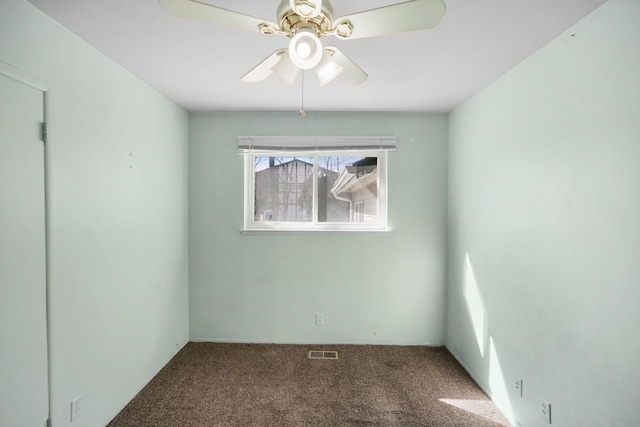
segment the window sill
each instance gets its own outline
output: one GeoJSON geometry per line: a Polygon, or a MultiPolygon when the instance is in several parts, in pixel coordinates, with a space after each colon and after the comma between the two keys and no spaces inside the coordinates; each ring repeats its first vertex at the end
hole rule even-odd
{"type": "Polygon", "coordinates": [[[320,229],[316,230],[302,229],[241,229],[239,234],[246,235],[344,235],[348,234],[357,235],[383,235],[390,234],[391,230],[387,229],[373,230],[375,229],[351,230],[336,230],[320,229]]]}

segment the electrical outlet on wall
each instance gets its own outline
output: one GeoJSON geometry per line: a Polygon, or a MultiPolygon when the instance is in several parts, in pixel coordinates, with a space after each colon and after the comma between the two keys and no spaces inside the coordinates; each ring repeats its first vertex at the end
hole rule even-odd
{"type": "Polygon", "coordinates": [[[551,424],[551,404],[544,399],[544,398],[540,397],[540,414],[543,419],[549,424],[551,424]]]}
{"type": "Polygon", "coordinates": [[[519,398],[523,396],[523,382],[521,378],[514,374],[514,387],[516,394],[519,398]]]}
{"type": "Polygon", "coordinates": [[[81,415],[82,407],[83,395],[78,396],[78,397],[71,401],[71,406],[70,421],[74,421],[75,419],[81,415]]]}
{"type": "Polygon", "coordinates": [[[315,324],[320,326],[323,325],[323,314],[321,313],[316,313],[315,316],[315,324]]]}

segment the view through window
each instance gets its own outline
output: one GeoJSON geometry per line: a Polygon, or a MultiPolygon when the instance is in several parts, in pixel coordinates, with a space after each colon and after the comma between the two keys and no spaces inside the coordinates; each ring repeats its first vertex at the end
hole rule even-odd
{"type": "Polygon", "coordinates": [[[247,154],[247,179],[248,189],[246,228],[263,229],[343,229],[350,230],[386,228],[386,196],[386,174],[386,151],[353,152],[336,152],[313,155],[305,154],[297,156],[287,152],[275,152],[247,154]]]}

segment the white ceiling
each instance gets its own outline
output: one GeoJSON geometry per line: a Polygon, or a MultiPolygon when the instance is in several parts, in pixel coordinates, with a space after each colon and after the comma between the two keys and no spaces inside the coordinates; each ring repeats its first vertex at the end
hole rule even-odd
{"type": "MultiPolygon", "coordinates": [[[[304,72],[304,106],[307,111],[360,111],[449,112],[604,3],[607,0],[446,0],[447,14],[435,29],[373,38],[342,41],[330,40],[370,75],[363,85],[353,88],[344,87],[336,80],[321,88],[313,72],[304,72]]],[[[188,111],[298,111],[302,100],[302,78],[291,87],[274,74],[261,83],[243,83],[239,78],[279,47],[286,47],[289,40],[282,36],[265,36],[258,33],[218,27],[167,15],[154,0],[28,0],[33,4],[132,73],[188,111]]],[[[213,4],[274,22],[279,0],[207,0],[213,4]]],[[[396,3],[401,0],[332,0],[335,17],[396,3]]]]}

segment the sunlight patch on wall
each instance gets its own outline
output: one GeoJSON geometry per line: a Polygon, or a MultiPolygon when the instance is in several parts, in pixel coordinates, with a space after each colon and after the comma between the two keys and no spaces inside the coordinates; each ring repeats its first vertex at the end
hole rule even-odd
{"type": "Polygon", "coordinates": [[[486,312],[482,297],[473,271],[468,252],[465,260],[464,287],[463,291],[475,334],[479,350],[482,357],[484,356],[486,329],[486,312]]]}

